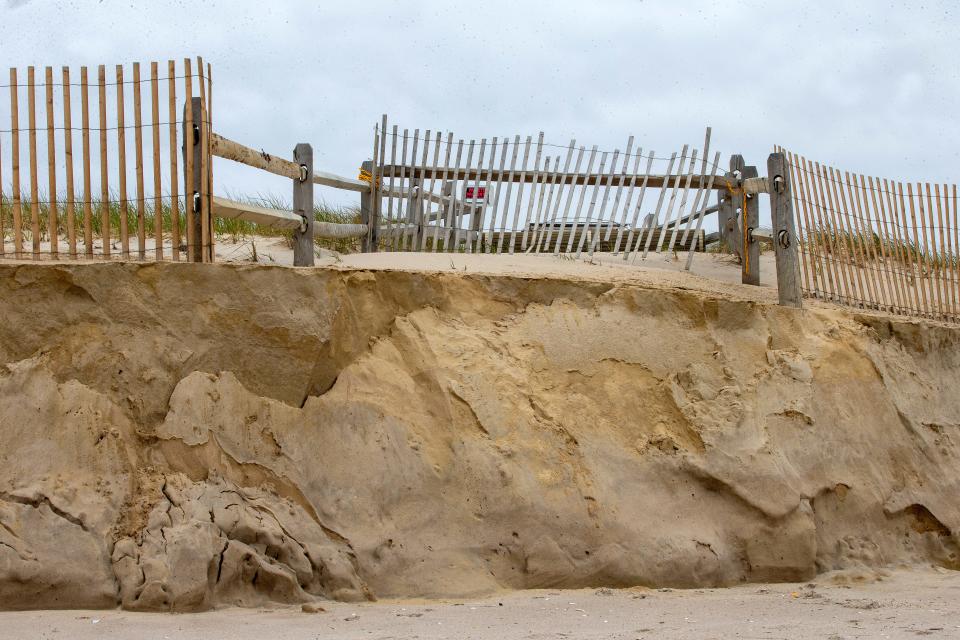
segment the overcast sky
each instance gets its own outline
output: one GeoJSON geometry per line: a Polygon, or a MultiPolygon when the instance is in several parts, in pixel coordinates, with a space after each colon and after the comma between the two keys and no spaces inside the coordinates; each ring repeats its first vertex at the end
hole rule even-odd
{"type": "MultiPolygon", "coordinates": [[[[215,130],[232,139],[288,157],[296,142],[312,142],[318,169],[354,176],[359,162],[371,156],[373,126],[384,112],[401,127],[450,130],[466,139],[543,132],[548,143],[565,144],[574,136],[580,143],[614,149],[633,133],[639,145],[667,156],[687,142],[700,147],[705,125],[713,126],[713,147],[727,155],[739,151],[750,163],[764,166],[772,145],[779,144],[820,161],[862,173],[911,180],[957,181],[960,143],[960,23],[956,1],[913,3],[836,1],[776,2],[634,0],[624,1],[349,2],[315,2],[232,0],[228,2],[0,0],[0,57],[6,66],[108,64],[201,55],[214,66],[215,130]]],[[[217,191],[288,192],[287,181],[218,161],[217,191]]],[[[323,189],[317,194],[333,203],[352,203],[356,195],[323,189]]]]}

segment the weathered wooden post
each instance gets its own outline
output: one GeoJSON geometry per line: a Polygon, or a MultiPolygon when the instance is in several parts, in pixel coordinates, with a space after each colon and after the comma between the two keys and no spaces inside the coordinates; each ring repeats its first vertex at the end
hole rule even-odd
{"type": "MultiPolygon", "coordinates": [[[[374,224],[371,228],[371,218],[376,215],[373,209],[373,195],[375,186],[371,177],[370,190],[361,192],[360,201],[360,205],[361,223],[367,226],[369,231],[361,239],[361,252],[376,252],[378,248],[379,238],[379,224],[374,224]]],[[[372,171],[373,165],[372,161],[368,160],[361,163],[361,176],[370,176],[372,171]]]]}
{"type": "Polygon", "coordinates": [[[314,223],[313,150],[311,145],[306,143],[298,143],[295,148],[293,154],[293,161],[300,166],[300,176],[293,180],[293,210],[303,218],[300,228],[293,232],[294,266],[314,266],[314,223]]]}
{"type": "Polygon", "coordinates": [[[204,248],[202,240],[204,222],[202,218],[202,180],[205,170],[205,159],[202,150],[203,128],[204,122],[201,98],[195,96],[188,102],[184,102],[184,114],[182,127],[183,147],[183,165],[185,190],[190,184],[190,192],[185,191],[186,211],[185,219],[190,226],[187,230],[187,260],[191,262],[203,262],[204,248]]]}
{"type": "Polygon", "coordinates": [[[768,180],[777,274],[779,301],[780,305],[802,308],[802,294],[800,284],[798,253],[798,244],[795,229],[791,183],[784,153],[772,153],[768,158],[768,180]]]}
{"type": "Polygon", "coordinates": [[[745,163],[742,155],[732,155],[729,164],[730,169],[725,175],[725,179],[731,189],[721,192],[718,215],[719,221],[721,242],[725,245],[726,249],[742,258],[743,254],[742,248],[741,215],[743,198],[740,189],[742,182],[745,163]]]}
{"type": "MultiPolygon", "coordinates": [[[[758,239],[754,237],[754,232],[759,228],[759,199],[756,193],[743,192],[742,205],[745,209],[745,215],[741,212],[741,232],[743,244],[741,254],[742,284],[760,285],[760,248],[758,239]]],[[[743,181],[752,178],[757,178],[759,174],[756,166],[744,166],[742,174],[743,181]]]]}

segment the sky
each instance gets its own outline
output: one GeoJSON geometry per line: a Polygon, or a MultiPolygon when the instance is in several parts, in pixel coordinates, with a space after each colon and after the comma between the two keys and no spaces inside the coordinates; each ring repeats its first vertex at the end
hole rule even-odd
{"type": "MultiPolygon", "coordinates": [[[[232,0],[228,2],[0,0],[0,58],[6,66],[97,65],[201,56],[213,65],[215,131],[249,146],[289,158],[296,142],[313,144],[316,169],[354,177],[360,162],[371,157],[373,129],[385,112],[400,128],[452,131],[464,140],[543,133],[547,142],[563,146],[572,138],[588,147],[621,148],[630,134],[639,146],[665,157],[687,143],[702,147],[705,126],[712,126],[712,148],[723,152],[723,164],[735,152],[764,171],[768,154],[776,144],[844,170],[905,180],[957,181],[960,165],[960,44],[960,7],[954,2],[897,3],[880,1],[724,2],[647,0],[432,2],[369,0],[361,3],[232,0]]],[[[215,168],[217,193],[288,193],[289,181],[219,160],[215,168]]],[[[331,204],[355,204],[355,193],[318,188],[317,196],[331,204]]]]}

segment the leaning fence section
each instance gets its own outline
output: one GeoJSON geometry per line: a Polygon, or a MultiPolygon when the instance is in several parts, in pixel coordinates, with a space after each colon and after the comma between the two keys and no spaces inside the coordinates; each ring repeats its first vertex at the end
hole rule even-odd
{"type": "Polygon", "coordinates": [[[0,133],[0,258],[31,259],[111,259],[212,261],[214,237],[210,223],[212,168],[209,158],[212,102],[211,68],[199,58],[159,63],[70,68],[11,68],[5,89],[9,99],[0,103],[0,133]]]}
{"type": "Polygon", "coordinates": [[[786,152],[794,185],[793,192],[795,218],[799,241],[804,295],[856,307],[881,310],[897,314],[955,322],[960,321],[960,275],[957,190],[956,184],[907,183],[855,174],[808,160],[803,156],[786,152]]]}
{"type": "Polygon", "coordinates": [[[578,145],[576,139],[561,147],[545,142],[543,132],[535,136],[508,136],[469,140],[458,139],[451,133],[390,128],[385,115],[375,133],[371,167],[361,175],[373,185],[372,212],[373,245],[382,250],[443,251],[450,252],[588,254],[607,251],[626,259],[672,250],[703,250],[703,221],[721,154],[710,155],[710,129],[700,150],[686,144],[680,151],[662,155],[636,147],[632,135],[622,149],[606,150],[578,145]]]}

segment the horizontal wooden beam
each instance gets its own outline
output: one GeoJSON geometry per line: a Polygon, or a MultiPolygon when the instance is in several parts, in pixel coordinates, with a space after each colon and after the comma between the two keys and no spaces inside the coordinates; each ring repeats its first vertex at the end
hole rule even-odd
{"type": "MultiPolygon", "coordinates": [[[[445,176],[447,180],[479,180],[485,183],[489,174],[491,182],[510,182],[510,170],[465,168],[455,170],[448,167],[434,166],[426,167],[402,167],[405,177],[422,180],[436,178],[441,179],[445,176]]],[[[599,180],[602,184],[611,178],[609,173],[596,173],[584,174],[561,174],[557,179],[556,184],[596,185],[599,180]]],[[[676,175],[661,175],[625,174],[625,185],[634,176],[638,186],[645,181],[649,188],[661,188],[669,185],[676,179],[676,175]]],[[[532,183],[543,178],[531,171],[521,172],[515,171],[512,177],[514,182],[532,183]]],[[[702,188],[707,189],[710,183],[710,175],[693,174],[688,188],[695,189],[702,188]]],[[[400,177],[401,165],[385,165],[382,169],[381,178],[400,177]]],[[[713,189],[729,189],[726,180],[714,180],[713,189]]],[[[620,181],[620,174],[615,174],[616,181],[620,181]]]]}
{"type": "MultiPolygon", "coordinates": [[[[301,168],[297,163],[269,154],[264,151],[258,151],[214,133],[211,142],[211,153],[216,156],[269,172],[276,175],[294,180],[299,180],[301,175],[301,168]]],[[[313,180],[314,184],[358,192],[369,192],[371,186],[366,182],[329,173],[315,170],[313,180]]]]}
{"type": "Polygon", "coordinates": [[[303,220],[301,216],[291,211],[268,208],[234,201],[224,198],[213,196],[213,215],[220,218],[231,219],[237,219],[275,228],[286,229],[299,229],[303,220]]]}

